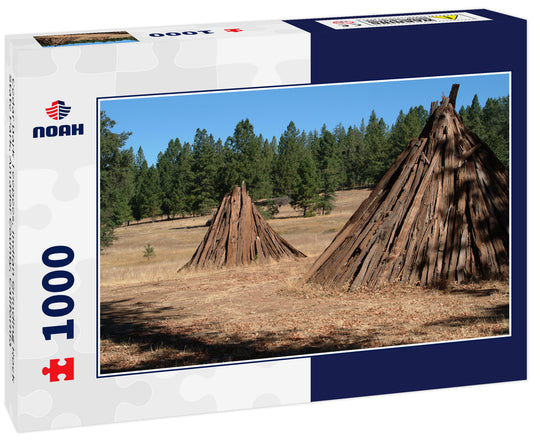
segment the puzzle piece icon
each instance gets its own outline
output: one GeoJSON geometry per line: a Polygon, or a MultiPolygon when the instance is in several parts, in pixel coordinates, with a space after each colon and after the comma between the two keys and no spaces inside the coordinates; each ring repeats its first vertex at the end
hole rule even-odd
{"type": "Polygon", "coordinates": [[[74,357],[64,358],[65,364],[59,365],[60,359],[50,359],[50,366],[42,368],[42,375],[49,375],[50,382],[55,382],[60,381],[59,375],[64,375],[63,381],[70,380],[74,380],[74,357]]]}

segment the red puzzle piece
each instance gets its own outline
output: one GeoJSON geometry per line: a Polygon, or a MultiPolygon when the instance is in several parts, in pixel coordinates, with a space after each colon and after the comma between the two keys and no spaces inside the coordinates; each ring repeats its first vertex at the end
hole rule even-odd
{"type": "Polygon", "coordinates": [[[64,375],[63,381],[70,380],[74,380],[74,357],[64,358],[65,364],[61,365],[59,363],[60,359],[51,359],[49,367],[42,368],[42,375],[49,375],[50,382],[62,381],[58,378],[60,374],[64,375]]]}

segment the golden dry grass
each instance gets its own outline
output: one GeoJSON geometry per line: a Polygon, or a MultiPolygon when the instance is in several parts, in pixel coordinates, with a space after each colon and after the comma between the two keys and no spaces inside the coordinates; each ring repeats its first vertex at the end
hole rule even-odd
{"type": "MultiPolygon", "coordinates": [[[[117,228],[116,233],[118,239],[113,245],[105,250],[100,258],[100,280],[103,287],[126,284],[154,282],[174,279],[178,269],[190,259],[208,229],[206,223],[210,216],[177,219],[169,221],[161,220],[154,222],[147,220],[125,227],[117,228]],[[149,260],[143,257],[143,249],[148,242],[155,248],[155,256],[149,260]]],[[[330,214],[307,218],[303,218],[288,205],[281,207],[277,218],[269,220],[270,225],[289,242],[309,256],[316,256],[321,253],[359,205],[370,194],[368,190],[339,192],[335,211],[330,214]]]]}
{"type": "Polygon", "coordinates": [[[301,218],[288,206],[281,209],[279,218],[269,221],[273,228],[297,248],[308,255],[307,259],[275,262],[266,265],[181,273],[175,273],[190,258],[206,232],[205,217],[133,225],[118,230],[119,240],[101,256],[101,372],[116,372],[322,352],[463,339],[507,334],[509,329],[508,305],[509,301],[508,282],[489,282],[459,286],[452,283],[444,290],[424,289],[415,286],[395,285],[376,291],[362,289],[355,293],[323,289],[302,282],[302,277],[369,192],[365,191],[339,192],[337,207],[331,215],[301,218]],[[146,242],[154,246],[156,256],[148,260],[141,255],[146,242]]]}

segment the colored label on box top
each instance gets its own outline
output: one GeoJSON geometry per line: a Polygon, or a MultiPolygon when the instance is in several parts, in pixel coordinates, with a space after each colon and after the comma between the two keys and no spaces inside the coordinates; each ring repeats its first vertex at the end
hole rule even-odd
{"type": "Polygon", "coordinates": [[[317,20],[317,22],[337,30],[344,29],[356,29],[395,26],[420,25],[464,22],[483,21],[491,20],[478,15],[464,12],[460,13],[430,14],[402,15],[390,16],[378,16],[358,18],[344,18],[324,20],[317,20]]]}

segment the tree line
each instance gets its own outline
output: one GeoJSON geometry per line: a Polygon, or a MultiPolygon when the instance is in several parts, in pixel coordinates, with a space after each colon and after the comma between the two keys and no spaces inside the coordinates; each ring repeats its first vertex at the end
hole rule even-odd
{"type": "MultiPolygon", "coordinates": [[[[115,227],[134,220],[149,218],[208,214],[234,186],[244,181],[253,200],[288,196],[292,206],[306,216],[329,212],[334,208],[335,191],[371,185],[377,182],[388,169],[412,138],[419,136],[430,114],[423,106],[411,107],[407,113],[400,111],[394,124],[390,127],[372,110],[367,122],[345,128],[341,123],[331,130],[324,125],[320,130],[302,131],[291,121],[280,136],[269,139],[255,133],[253,125],[247,118],[237,123],[233,133],[224,141],[217,139],[205,129],[198,128],[192,142],[171,139],[165,149],[159,153],[155,164],[149,166],[142,149],[124,148],[131,133],[111,131],[116,123],[102,111],[100,118],[100,239],[102,248],[113,244],[115,227]]],[[[482,108],[476,94],[470,106],[461,108],[460,113],[466,125],[488,144],[508,168],[509,97],[489,99],[482,108]]],[[[274,204],[270,209],[274,214],[277,208],[274,204]]]]}

